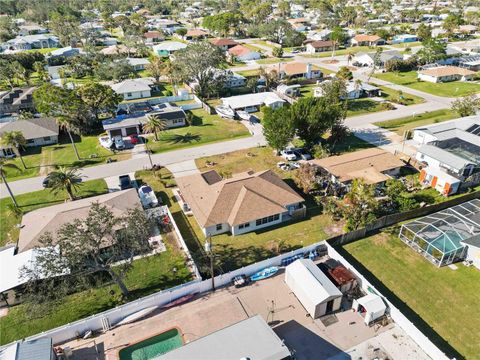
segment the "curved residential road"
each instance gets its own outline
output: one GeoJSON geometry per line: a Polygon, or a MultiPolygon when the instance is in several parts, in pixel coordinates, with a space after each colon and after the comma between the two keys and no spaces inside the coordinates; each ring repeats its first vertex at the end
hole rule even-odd
{"type": "MultiPolygon", "coordinates": [[[[260,124],[253,127],[254,135],[229,141],[214,143],[183,149],[176,150],[152,155],[152,162],[164,166],[196,159],[202,157],[220,154],[233,151],[246,149],[265,145],[266,143],[260,124]]],[[[139,170],[150,168],[150,164],[148,156],[89,167],[81,168],[80,172],[84,177],[84,181],[116,176],[133,172],[139,170]]],[[[43,189],[42,182],[44,177],[39,176],[32,178],[24,179],[8,183],[13,193],[17,195],[43,189]]],[[[5,198],[9,196],[3,183],[0,186],[0,198],[5,198]]]]}

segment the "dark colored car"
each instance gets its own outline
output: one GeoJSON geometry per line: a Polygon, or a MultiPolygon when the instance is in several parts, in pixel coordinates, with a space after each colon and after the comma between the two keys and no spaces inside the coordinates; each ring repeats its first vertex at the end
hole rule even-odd
{"type": "Polygon", "coordinates": [[[129,175],[122,175],[120,176],[119,177],[119,185],[121,190],[123,190],[128,189],[133,187],[131,179],[129,175]]]}
{"type": "Polygon", "coordinates": [[[306,149],[300,148],[299,149],[295,149],[294,152],[297,157],[303,160],[310,160],[312,159],[312,155],[305,150],[306,149]]]}

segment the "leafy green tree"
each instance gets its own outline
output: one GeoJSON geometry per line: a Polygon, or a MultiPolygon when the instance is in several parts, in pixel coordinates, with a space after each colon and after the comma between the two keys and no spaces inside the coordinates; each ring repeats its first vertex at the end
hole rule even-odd
{"type": "Polygon", "coordinates": [[[223,37],[227,37],[231,31],[236,32],[240,23],[244,19],[240,12],[226,12],[218,14],[207,16],[203,18],[202,26],[218,34],[223,37]]]}
{"type": "Polygon", "coordinates": [[[147,115],[147,120],[145,124],[143,124],[143,131],[146,133],[153,133],[156,141],[160,140],[159,139],[158,136],[158,132],[165,130],[167,127],[166,121],[162,119],[157,115],[147,115]]]}
{"type": "Polygon", "coordinates": [[[97,65],[95,69],[95,76],[102,80],[109,80],[120,81],[137,76],[133,68],[125,58],[120,60],[107,62],[103,62],[97,65]]]}
{"type": "Polygon", "coordinates": [[[319,188],[319,184],[317,181],[317,166],[309,163],[302,163],[299,169],[296,170],[293,178],[296,185],[306,194],[310,193],[310,192],[319,188]]]}
{"type": "Polygon", "coordinates": [[[0,139],[0,143],[3,147],[12,148],[17,156],[19,156],[20,159],[24,168],[27,169],[26,165],[20,151],[20,147],[23,147],[27,142],[22,132],[20,131],[7,131],[2,133],[0,139]]]}
{"type": "Polygon", "coordinates": [[[446,44],[435,39],[429,39],[422,41],[423,48],[419,50],[416,54],[417,61],[421,64],[426,64],[433,63],[437,61],[446,57],[446,44]]]}
{"type": "Polygon", "coordinates": [[[78,88],[76,92],[83,102],[95,116],[97,122],[99,119],[99,115],[103,112],[114,113],[119,103],[123,101],[123,97],[119,95],[109,86],[92,81],[78,88]]]}
{"type": "Polygon", "coordinates": [[[63,191],[67,193],[70,200],[73,201],[75,200],[74,191],[81,187],[83,185],[81,182],[81,177],[77,169],[73,168],[69,169],[65,167],[59,167],[58,170],[49,173],[46,179],[50,188],[52,193],[57,194],[63,191]]]}
{"type": "Polygon", "coordinates": [[[5,42],[15,37],[15,33],[17,29],[16,23],[12,21],[12,17],[8,16],[3,16],[1,17],[0,18],[0,42],[5,42]]]}
{"type": "Polygon", "coordinates": [[[430,38],[431,40],[431,32],[430,28],[426,25],[422,23],[419,26],[416,33],[417,37],[422,41],[428,41],[430,38]]]}
{"type": "Polygon", "coordinates": [[[175,30],[175,33],[180,36],[183,37],[187,34],[188,30],[185,28],[179,28],[175,30]]]}
{"type": "Polygon", "coordinates": [[[277,8],[283,18],[289,18],[290,14],[290,5],[289,1],[285,0],[278,1],[277,8]]]}
{"type": "Polygon", "coordinates": [[[142,210],[137,208],[129,210],[124,216],[117,216],[109,208],[98,203],[92,203],[88,215],[85,219],[74,219],[69,223],[63,225],[55,234],[47,233],[42,236],[40,240],[41,246],[38,250],[35,264],[22,270],[24,278],[29,280],[29,287],[28,291],[34,294],[47,291],[50,298],[63,297],[65,294],[56,290],[61,281],[68,281],[69,277],[85,278],[94,273],[101,273],[108,274],[111,279],[120,289],[124,297],[129,297],[129,291],[124,281],[125,277],[132,268],[134,257],[150,250],[148,241],[150,237],[151,222],[142,210]],[[69,269],[70,273],[66,277],[53,279],[54,275],[65,274],[65,269],[69,269]],[[52,281],[56,282],[57,286],[52,286],[52,281]],[[42,279],[46,280],[36,281],[42,279]]]}
{"type": "Polygon", "coordinates": [[[264,117],[262,121],[264,135],[269,145],[278,152],[287,146],[293,138],[295,131],[294,122],[290,108],[285,106],[276,110],[266,107],[263,109],[264,117]]]}
{"type": "Polygon", "coordinates": [[[353,79],[353,75],[351,70],[347,67],[346,66],[342,66],[338,71],[336,74],[337,77],[344,80],[348,81],[353,79]]]}
{"type": "Polygon", "coordinates": [[[452,107],[451,105],[452,110],[458,113],[462,117],[474,115],[480,110],[480,98],[478,98],[474,95],[470,95],[462,98],[459,98],[452,102],[452,107]]]}
{"type": "Polygon", "coordinates": [[[452,35],[455,30],[459,28],[459,26],[463,24],[463,17],[457,14],[449,14],[447,18],[443,21],[442,25],[443,29],[445,29],[446,30],[449,37],[452,35]]]}
{"type": "Polygon", "coordinates": [[[33,64],[34,70],[37,74],[37,75],[41,80],[43,82],[48,82],[50,79],[50,77],[47,70],[45,68],[45,64],[42,62],[38,61],[33,64]]]}
{"type": "Polygon", "coordinates": [[[217,69],[224,66],[226,62],[224,53],[217,47],[206,41],[191,43],[185,48],[180,50],[175,53],[175,58],[173,61],[176,77],[185,82],[195,82],[195,91],[200,98],[207,98],[223,89],[225,82],[225,74],[217,69]]]}
{"type": "Polygon", "coordinates": [[[261,36],[266,38],[266,39],[279,44],[285,47],[301,46],[306,37],[304,34],[299,32],[294,29],[290,23],[283,19],[278,19],[276,20],[272,20],[265,23],[259,25],[259,32],[261,36]]]}
{"type": "Polygon", "coordinates": [[[346,227],[347,231],[357,230],[359,228],[375,220],[379,204],[375,198],[373,185],[366,184],[362,179],[353,179],[350,190],[346,195],[344,199],[343,216],[346,221],[346,227]]]}
{"type": "Polygon", "coordinates": [[[333,43],[332,52],[332,58],[334,57],[337,46],[344,43],[346,39],[346,36],[343,30],[340,26],[335,26],[330,34],[330,38],[333,43]]]}
{"type": "Polygon", "coordinates": [[[167,62],[163,61],[160,57],[154,56],[150,61],[150,62],[146,67],[146,69],[155,80],[156,83],[159,83],[161,77],[164,73],[165,63],[167,62]]]}
{"type": "Polygon", "coordinates": [[[61,44],[65,46],[73,46],[79,41],[80,37],[79,29],[80,21],[75,16],[71,15],[64,15],[60,13],[56,12],[51,15],[50,18],[49,27],[55,35],[57,35],[61,44]]]}
{"type": "Polygon", "coordinates": [[[282,58],[284,53],[283,48],[279,47],[275,47],[274,49],[273,47],[272,54],[273,56],[278,58],[282,58]]]}
{"type": "Polygon", "coordinates": [[[14,79],[12,76],[14,69],[13,71],[12,63],[5,59],[1,59],[0,57],[0,82],[4,83],[5,84],[12,89],[14,88],[14,79]]]}

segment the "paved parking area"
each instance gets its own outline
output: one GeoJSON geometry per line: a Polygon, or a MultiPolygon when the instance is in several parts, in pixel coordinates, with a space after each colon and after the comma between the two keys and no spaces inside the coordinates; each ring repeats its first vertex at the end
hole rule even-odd
{"type": "Polygon", "coordinates": [[[259,314],[266,320],[277,334],[295,354],[297,360],[324,359],[373,359],[382,354],[388,359],[429,359],[415,342],[393,323],[383,326],[369,327],[364,324],[362,316],[349,310],[335,314],[336,322],[326,326],[318,319],[312,319],[284,282],[284,273],[280,272],[275,276],[240,289],[232,287],[224,288],[213,293],[208,293],[193,301],[153,315],[143,320],[116,328],[93,339],[72,341],[64,344],[74,349],[74,359],[117,359],[118,351],[122,348],[156,335],[174,327],[180,329],[185,344],[244,319],[259,314]],[[100,357],[95,352],[95,343],[100,352],[100,357]]]}

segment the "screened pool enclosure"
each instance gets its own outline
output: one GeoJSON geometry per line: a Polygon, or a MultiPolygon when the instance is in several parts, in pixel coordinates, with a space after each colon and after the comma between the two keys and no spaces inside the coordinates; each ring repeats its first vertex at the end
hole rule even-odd
{"type": "Polygon", "coordinates": [[[431,262],[439,267],[463,260],[466,254],[466,248],[461,242],[474,236],[480,234],[480,199],[475,199],[423,217],[402,225],[399,236],[402,241],[423,255],[431,262]]]}

